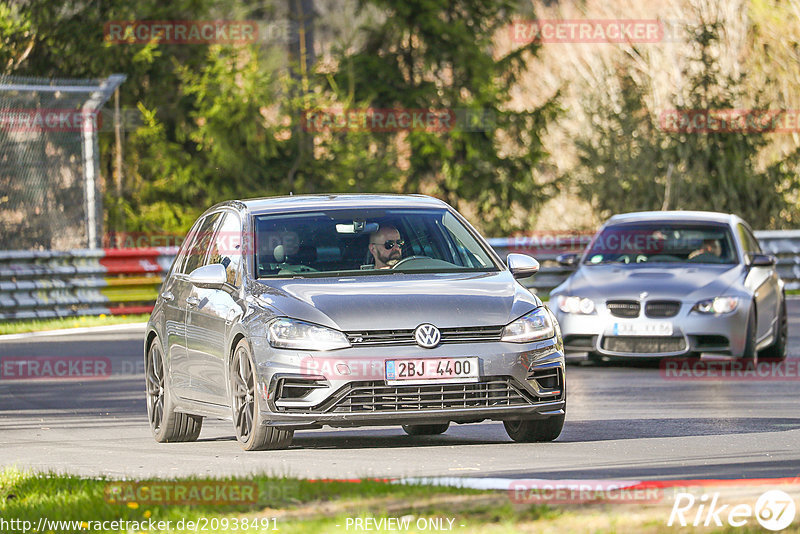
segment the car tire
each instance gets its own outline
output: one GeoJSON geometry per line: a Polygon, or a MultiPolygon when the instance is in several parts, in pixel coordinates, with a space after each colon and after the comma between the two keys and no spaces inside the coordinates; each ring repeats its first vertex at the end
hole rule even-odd
{"type": "Polygon", "coordinates": [[[412,436],[437,435],[442,434],[448,430],[450,422],[442,424],[431,424],[409,425],[402,425],[403,430],[409,435],[412,436]]]}
{"type": "Polygon", "coordinates": [[[186,442],[195,441],[199,435],[202,427],[203,417],[175,412],[168,381],[166,376],[163,353],[158,338],[154,338],[148,348],[145,366],[146,389],[148,418],[151,430],[156,441],[160,443],[175,442],[186,442]]]}
{"type": "Polygon", "coordinates": [[[772,345],[762,350],[759,354],[760,359],[775,361],[782,361],[786,359],[787,355],[788,321],[786,310],[785,299],[781,305],[778,320],[778,330],[776,338],[772,345]]]}
{"type": "Polygon", "coordinates": [[[746,328],[745,347],[740,360],[749,366],[755,366],[758,361],[758,353],[756,350],[756,334],[757,322],[755,306],[755,302],[752,302],[746,328]]]}
{"type": "Polygon", "coordinates": [[[565,414],[561,414],[543,419],[515,420],[504,421],[504,426],[509,437],[516,442],[545,442],[555,440],[561,433],[565,419],[565,414]]]}
{"type": "Polygon", "coordinates": [[[231,406],[235,432],[239,444],[245,451],[272,450],[289,448],[293,437],[293,430],[284,430],[263,424],[264,420],[256,392],[256,379],[255,366],[247,343],[243,338],[234,350],[230,368],[231,400],[231,406]]]}

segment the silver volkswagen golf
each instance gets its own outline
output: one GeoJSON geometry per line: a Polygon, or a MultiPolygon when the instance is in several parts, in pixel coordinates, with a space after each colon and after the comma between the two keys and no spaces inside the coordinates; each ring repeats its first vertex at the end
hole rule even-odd
{"type": "Polygon", "coordinates": [[[489,419],[502,421],[513,441],[550,441],[560,436],[566,411],[565,368],[560,329],[551,311],[515,279],[534,275],[539,264],[527,255],[509,254],[507,267],[469,223],[447,204],[427,196],[357,195],[285,197],[225,202],[206,211],[192,227],[165,279],[147,327],[145,342],[146,395],[150,426],[157,442],[197,440],[204,417],[232,419],[239,443],[246,450],[288,448],[296,429],[400,424],[410,436],[445,433],[450,423],[472,423],[489,419]]]}
{"type": "Polygon", "coordinates": [[[784,285],[777,273],[774,257],[763,253],[749,226],[738,216],[720,213],[675,211],[630,213],[612,217],[600,230],[582,255],[564,255],[559,259],[564,266],[578,264],[577,271],[550,293],[568,351],[587,352],[592,360],[686,356],[697,358],[703,353],[713,353],[741,358],[752,364],[759,358],[781,360],[786,357],[787,325],[784,285]]]}

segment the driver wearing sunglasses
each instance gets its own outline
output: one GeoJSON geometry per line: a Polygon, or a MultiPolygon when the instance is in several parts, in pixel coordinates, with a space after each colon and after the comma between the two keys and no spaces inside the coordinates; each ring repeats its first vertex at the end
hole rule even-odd
{"type": "Polygon", "coordinates": [[[385,269],[393,267],[402,257],[402,247],[405,243],[400,237],[399,231],[394,226],[384,226],[370,235],[369,250],[375,261],[375,269],[385,269]]]}

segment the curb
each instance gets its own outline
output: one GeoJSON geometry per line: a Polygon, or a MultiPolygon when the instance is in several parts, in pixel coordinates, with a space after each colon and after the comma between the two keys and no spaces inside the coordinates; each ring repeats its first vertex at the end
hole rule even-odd
{"type": "Polygon", "coordinates": [[[43,337],[60,336],[76,334],[98,333],[120,331],[133,331],[140,330],[144,331],[147,323],[143,322],[141,323],[127,323],[111,325],[105,325],[89,327],[79,327],[44,331],[30,332],[15,334],[0,335],[0,342],[7,341],[43,337]]]}

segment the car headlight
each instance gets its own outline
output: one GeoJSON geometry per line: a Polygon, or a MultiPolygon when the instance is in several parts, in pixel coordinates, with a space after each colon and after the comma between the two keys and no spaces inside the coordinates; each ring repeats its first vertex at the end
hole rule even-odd
{"type": "Polygon", "coordinates": [[[543,306],[541,306],[504,327],[500,341],[522,343],[552,338],[555,334],[555,329],[549,313],[543,306]]]}
{"type": "Polygon", "coordinates": [[[580,314],[588,315],[595,313],[595,305],[594,301],[588,298],[583,298],[576,296],[558,296],[558,305],[560,310],[565,313],[580,314]]]}
{"type": "Polygon", "coordinates": [[[717,297],[712,299],[707,299],[699,302],[694,306],[692,310],[704,314],[726,314],[734,311],[738,307],[739,299],[736,297],[717,297]]]}
{"type": "Polygon", "coordinates": [[[325,327],[287,318],[279,318],[270,323],[267,330],[267,337],[271,346],[277,348],[321,351],[346,348],[351,346],[345,334],[339,331],[325,327]]]}

